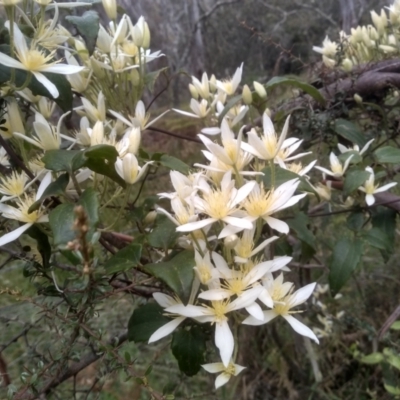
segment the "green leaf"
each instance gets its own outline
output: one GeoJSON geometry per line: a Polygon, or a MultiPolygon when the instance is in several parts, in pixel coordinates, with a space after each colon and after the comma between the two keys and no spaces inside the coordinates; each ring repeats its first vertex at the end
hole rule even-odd
{"type": "Polygon", "coordinates": [[[157,304],[151,303],[146,304],[135,309],[129,320],[128,325],[128,340],[136,342],[147,342],[152,334],[158,329],[162,326],[171,321],[170,319],[163,315],[164,309],[157,304]]]}
{"type": "Polygon", "coordinates": [[[173,244],[180,234],[176,230],[176,225],[171,221],[164,215],[158,213],[155,223],[155,227],[148,236],[148,243],[153,247],[167,249],[173,244]]]}
{"type": "Polygon", "coordinates": [[[165,154],[163,155],[162,155],[159,161],[161,165],[170,169],[171,170],[178,171],[186,175],[189,173],[190,167],[185,163],[179,159],[176,158],[165,154]]]}
{"type": "Polygon", "coordinates": [[[400,149],[390,146],[387,146],[379,148],[374,153],[376,158],[379,163],[396,163],[394,164],[400,163],[400,149]]]}
{"type": "Polygon", "coordinates": [[[360,261],[363,250],[363,243],[361,239],[356,238],[352,239],[348,238],[341,238],[336,244],[334,248],[332,258],[330,262],[329,283],[333,296],[340,291],[340,290],[350,277],[352,273],[356,268],[360,261]]]}
{"type": "Polygon", "coordinates": [[[74,169],[78,164],[80,167],[84,166],[95,172],[108,177],[123,187],[126,187],[126,183],[118,174],[115,169],[115,163],[118,157],[118,153],[114,146],[108,145],[96,145],[82,152],[80,152],[73,158],[72,163],[74,169]]]}
{"type": "Polygon", "coordinates": [[[80,164],[75,162],[74,163],[75,156],[83,152],[78,150],[47,150],[42,158],[46,169],[57,172],[64,171],[71,173],[76,170],[82,167],[84,163],[84,159],[80,164]]]}
{"type": "Polygon", "coordinates": [[[294,86],[302,90],[311,96],[315,100],[320,103],[324,105],[326,102],[325,98],[321,94],[318,89],[312,86],[293,77],[275,77],[269,80],[265,86],[267,90],[279,85],[287,85],[294,86]]]}
{"type": "MultiPolygon", "coordinates": [[[[49,223],[54,235],[54,245],[57,246],[63,245],[75,239],[76,235],[74,228],[74,222],[76,218],[74,211],[75,205],[73,204],[61,204],[49,213],[49,223]]],[[[92,188],[88,188],[81,196],[76,205],[82,205],[87,215],[89,222],[89,230],[87,234],[87,239],[91,240],[92,237],[99,219],[98,214],[98,209],[99,205],[96,191],[92,188]]]]}
{"type": "Polygon", "coordinates": [[[184,302],[188,300],[194,275],[193,267],[195,266],[194,255],[192,251],[182,251],[169,261],[152,264],[144,266],[144,270],[154,276],[160,279],[172,289],[180,298],[184,302]]]}
{"type": "Polygon", "coordinates": [[[389,348],[385,348],[383,351],[383,355],[385,356],[385,361],[395,368],[400,370],[400,356],[393,350],[389,348]]]}
{"type": "Polygon", "coordinates": [[[351,142],[356,144],[361,147],[365,146],[366,140],[363,134],[357,126],[353,123],[347,120],[343,119],[336,119],[334,126],[334,131],[341,136],[351,142]]]}
{"type": "Polygon", "coordinates": [[[382,353],[376,352],[377,353],[372,353],[366,356],[363,356],[360,360],[360,362],[367,364],[374,365],[372,364],[377,364],[383,361],[384,359],[384,357],[382,353]]]}
{"type": "Polygon", "coordinates": [[[364,170],[351,170],[347,172],[344,180],[343,191],[344,196],[346,197],[355,190],[356,190],[365,183],[366,180],[370,177],[370,173],[364,170]]]}
{"type": "Polygon", "coordinates": [[[373,228],[366,232],[364,236],[365,238],[371,246],[375,247],[381,250],[390,251],[392,244],[388,235],[383,231],[379,228],[373,227],[373,228]]]}
{"type": "Polygon", "coordinates": [[[106,271],[109,275],[126,271],[137,266],[140,260],[142,249],[142,245],[135,243],[131,243],[131,244],[119,251],[114,255],[105,263],[105,267],[106,271]]]}
{"type": "Polygon", "coordinates": [[[51,247],[47,235],[39,229],[36,225],[32,225],[26,232],[30,237],[36,240],[37,244],[37,249],[42,257],[43,263],[43,267],[47,269],[50,265],[49,263],[51,255],[51,247]]]}
{"type": "Polygon", "coordinates": [[[176,359],[177,359],[180,370],[188,376],[192,376],[198,373],[201,367],[201,365],[205,363],[206,341],[206,337],[199,326],[194,326],[189,329],[181,329],[174,332],[171,347],[172,352],[176,359]]]}
{"type": "Polygon", "coordinates": [[[74,204],[61,204],[51,211],[49,215],[49,223],[53,233],[54,241],[54,245],[57,246],[65,244],[70,241],[74,240],[76,236],[73,226],[75,218],[74,209],[74,204]]]}
{"type": "Polygon", "coordinates": [[[355,231],[359,231],[362,227],[365,221],[364,214],[361,212],[352,212],[347,219],[346,222],[347,227],[351,230],[355,231]]]}
{"type": "Polygon", "coordinates": [[[264,187],[268,189],[275,188],[280,185],[288,181],[296,178],[300,178],[300,176],[293,172],[279,167],[280,166],[275,166],[273,172],[272,171],[270,166],[265,167],[261,171],[265,174],[261,178],[264,184],[264,187]]]}
{"type": "Polygon", "coordinates": [[[390,329],[396,330],[400,330],[400,321],[397,321],[393,323],[390,327],[390,329]]]}
{"type": "Polygon", "coordinates": [[[218,120],[218,125],[220,126],[224,117],[229,111],[232,108],[242,99],[242,95],[237,95],[229,100],[226,105],[222,111],[219,115],[218,120]]]}
{"type": "Polygon", "coordinates": [[[154,86],[160,74],[169,69],[169,67],[165,67],[160,69],[159,70],[150,72],[145,75],[144,83],[148,88],[150,92],[153,92],[154,90],[154,86]]]}
{"type": "Polygon", "coordinates": [[[381,254],[386,263],[394,252],[395,247],[396,229],[396,219],[397,215],[396,211],[390,209],[385,207],[377,207],[372,216],[372,224],[373,228],[379,228],[383,233],[384,231],[387,238],[385,242],[387,246],[385,250],[381,250],[381,254]]]}
{"type": "Polygon", "coordinates": [[[395,396],[400,396],[400,387],[397,387],[384,383],[384,387],[387,392],[395,396]]]}
{"type": "Polygon", "coordinates": [[[316,239],[313,233],[309,230],[308,226],[310,222],[309,218],[302,212],[298,212],[293,219],[289,219],[286,221],[291,229],[293,229],[297,235],[298,239],[308,244],[312,249],[316,249],[315,245],[316,239]]]}
{"type": "Polygon", "coordinates": [[[49,197],[54,196],[63,195],[67,186],[69,182],[69,175],[70,174],[66,173],[61,175],[53,182],[47,187],[40,198],[32,204],[33,205],[29,208],[28,213],[30,213],[38,209],[43,200],[44,200],[49,197]]]}
{"type": "Polygon", "coordinates": [[[72,23],[77,29],[79,33],[83,38],[90,55],[92,55],[94,51],[100,26],[99,21],[99,17],[98,12],[91,10],[85,12],[82,16],[66,16],[66,20],[72,23]]]}

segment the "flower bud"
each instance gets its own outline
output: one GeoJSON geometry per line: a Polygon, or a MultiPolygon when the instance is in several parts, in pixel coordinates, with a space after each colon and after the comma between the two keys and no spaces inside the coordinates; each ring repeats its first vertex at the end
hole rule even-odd
{"type": "Polygon", "coordinates": [[[133,86],[138,87],[140,83],[140,75],[137,69],[131,69],[130,72],[130,80],[133,86]]]}
{"type": "Polygon", "coordinates": [[[217,87],[216,82],[217,82],[216,78],[214,74],[212,74],[210,78],[209,83],[210,90],[213,94],[214,93],[217,91],[217,87]]]}
{"type": "Polygon", "coordinates": [[[196,91],[196,87],[192,84],[190,84],[188,85],[190,93],[192,97],[193,98],[197,100],[199,98],[199,94],[197,90],[196,91]]]}
{"type": "Polygon", "coordinates": [[[235,234],[227,236],[224,240],[224,246],[228,249],[233,249],[236,245],[237,244],[239,239],[237,235],[235,234]]]}
{"type": "Polygon", "coordinates": [[[157,215],[157,212],[155,211],[150,211],[145,217],[143,220],[143,223],[146,227],[154,222],[157,215]]]}
{"type": "Polygon", "coordinates": [[[270,119],[271,116],[271,110],[268,108],[266,108],[264,112],[270,119]]]}
{"type": "Polygon", "coordinates": [[[242,96],[243,102],[247,105],[253,104],[252,103],[252,94],[250,89],[248,85],[246,83],[243,87],[242,96]]]}
{"type": "Polygon", "coordinates": [[[115,20],[117,19],[117,7],[116,0],[102,0],[103,6],[106,13],[109,18],[114,21],[115,20]]]}
{"type": "Polygon", "coordinates": [[[259,96],[263,99],[265,99],[267,97],[267,93],[263,85],[256,81],[254,81],[253,84],[255,90],[259,96]]]}
{"type": "Polygon", "coordinates": [[[150,44],[150,33],[149,28],[143,16],[141,16],[135,26],[133,26],[132,33],[133,40],[136,46],[141,47],[146,49],[149,48],[150,44]]]}
{"type": "Polygon", "coordinates": [[[356,93],[353,97],[356,103],[360,105],[363,103],[363,100],[361,96],[356,93]]]}
{"type": "Polygon", "coordinates": [[[91,131],[90,138],[90,145],[93,146],[101,144],[103,144],[104,136],[104,129],[103,122],[101,121],[97,121],[91,131]]]}
{"type": "Polygon", "coordinates": [[[347,72],[351,72],[353,67],[353,63],[352,62],[349,58],[345,58],[342,63],[342,68],[347,72]]]}

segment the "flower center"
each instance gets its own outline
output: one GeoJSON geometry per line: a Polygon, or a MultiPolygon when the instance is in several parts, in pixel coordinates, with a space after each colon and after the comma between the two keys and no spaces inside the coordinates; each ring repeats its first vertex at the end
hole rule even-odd
{"type": "Polygon", "coordinates": [[[222,219],[227,216],[229,212],[229,208],[228,204],[229,204],[230,192],[223,192],[219,190],[216,190],[204,195],[204,199],[207,204],[207,208],[206,213],[211,217],[217,219],[222,219]]]}
{"type": "Polygon", "coordinates": [[[52,55],[46,56],[44,53],[34,49],[32,49],[27,52],[25,56],[24,65],[28,71],[37,71],[41,70],[43,66],[48,62],[52,55]]]}

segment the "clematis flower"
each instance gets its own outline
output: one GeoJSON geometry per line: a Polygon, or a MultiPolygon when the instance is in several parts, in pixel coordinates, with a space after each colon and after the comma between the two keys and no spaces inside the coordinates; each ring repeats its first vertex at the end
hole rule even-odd
{"type": "Polygon", "coordinates": [[[258,157],[263,160],[269,161],[274,159],[282,149],[285,149],[299,140],[296,138],[292,138],[285,140],[288,132],[290,115],[286,120],[281,134],[278,140],[278,138],[271,120],[265,112],[263,115],[263,136],[260,138],[253,128],[248,134],[248,143],[242,143],[242,149],[258,157]]]}
{"type": "MultiPolygon", "coordinates": [[[[29,49],[24,37],[17,24],[12,21],[14,30],[14,43],[16,55],[19,61],[3,53],[0,53],[0,63],[11,68],[21,69],[32,73],[36,78],[49,92],[54,98],[58,98],[59,94],[57,87],[41,72],[48,72],[65,75],[73,74],[82,71],[85,67],[58,63],[59,62],[51,62],[55,54],[54,51],[47,55],[43,52],[34,48],[29,49]]],[[[4,25],[7,29],[10,29],[10,21],[6,21],[4,25]]]]}
{"type": "Polygon", "coordinates": [[[28,177],[24,172],[20,173],[20,174],[14,171],[9,175],[4,177],[0,182],[0,192],[3,196],[0,201],[0,203],[3,202],[8,201],[16,197],[19,197],[25,193],[28,188],[32,185],[35,179],[30,182],[26,184],[28,177]]]}
{"type": "Polygon", "coordinates": [[[206,100],[208,99],[210,95],[209,84],[209,80],[206,72],[204,72],[202,76],[202,77],[201,81],[196,78],[197,77],[192,76],[192,83],[198,94],[201,97],[206,100]]]}
{"type": "MultiPolygon", "coordinates": [[[[291,309],[305,302],[311,295],[315,287],[316,283],[312,283],[300,289],[295,292],[284,297],[278,302],[274,303],[274,308],[271,310],[267,310],[263,312],[265,318],[261,321],[251,316],[247,317],[243,322],[243,324],[256,326],[266,324],[276,317],[281,316],[287,321],[296,332],[313,340],[317,343],[320,343],[313,331],[297,319],[290,315],[297,312],[295,311],[291,311],[291,309]]],[[[286,287],[283,292],[287,290],[286,287]]]]}
{"type": "Polygon", "coordinates": [[[222,363],[212,363],[201,365],[207,372],[214,373],[223,372],[219,375],[218,375],[215,381],[215,388],[217,389],[225,384],[229,381],[232,376],[236,376],[242,371],[246,368],[237,364],[230,362],[227,367],[222,363]]]}
{"type": "Polygon", "coordinates": [[[208,216],[208,218],[198,221],[185,224],[178,227],[176,231],[183,232],[189,232],[195,230],[200,229],[212,224],[217,221],[223,221],[228,225],[220,232],[219,239],[244,229],[253,229],[252,223],[243,218],[239,218],[233,215],[238,211],[238,204],[246,198],[255,185],[255,181],[248,182],[239,189],[235,189],[235,181],[231,179],[231,173],[229,170],[224,176],[221,182],[220,188],[213,190],[205,180],[199,189],[203,192],[203,197],[194,196],[194,204],[196,209],[208,216]],[[236,232],[230,231],[233,226],[236,232]]]}
{"type": "Polygon", "coordinates": [[[16,203],[16,207],[10,206],[0,202],[0,213],[6,218],[16,220],[25,224],[23,225],[13,231],[3,235],[0,239],[0,247],[15,240],[34,224],[39,223],[48,222],[48,215],[44,215],[40,209],[29,213],[28,211],[35,201],[39,200],[45,190],[52,180],[51,172],[48,172],[44,177],[35,196],[30,196],[26,195],[20,198],[16,203]]]}
{"type": "Polygon", "coordinates": [[[326,174],[335,178],[342,178],[345,173],[350,163],[350,162],[354,155],[352,155],[346,159],[344,165],[342,164],[336,155],[332,152],[330,154],[330,164],[331,170],[318,166],[314,167],[318,169],[326,174]]]}
{"type": "Polygon", "coordinates": [[[344,153],[351,151],[355,151],[356,152],[360,154],[358,155],[363,155],[367,150],[374,140],[375,139],[372,139],[366,143],[360,151],[360,149],[358,145],[356,144],[353,145],[353,148],[349,148],[339,143],[338,146],[339,151],[343,154],[344,153]]]}
{"type": "Polygon", "coordinates": [[[147,169],[148,165],[153,162],[147,162],[143,167],[139,167],[137,159],[132,153],[128,153],[121,159],[119,157],[115,163],[115,167],[117,172],[120,176],[126,183],[131,185],[135,183],[140,180],[144,173],[147,169]]]}
{"type": "Polygon", "coordinates": [[[372,206],[375,202],[374,194],[386,191],[392,187],[396,186],[397,185],[396,181],[385,185],[381,187],[378,186],[380,185],[375,185],[374,178],[375,180],[374,172],[372,168],[370,167],[366,167],[366,171],[370,173],[369,177],[364,184],[365,185],[358,188],[358,189],[366,194],[366,198],[365,199],[368,206],[372,206]]]}
{"type": "Polygon", "coordinates": [[[198,118],[201,119],[206,117],[209,113],[211,109],[208,104],[207,100],[203,99],[200,102],[193,98],[192,98],[190,102],[190,107],[193,112],[193,113],[188,112],[177,109],[173,109],[173,111],[180,113],[180,114],[194,118],[198,118]]]}
{"type": "Polygon", "coordinates": [[[279,211],[292,206],[302,199],[307,194],[295,195],[294,194],[300,182],[297,178],[284,183],[275,189],[269,191],[265,191],[263,185],[255,184],[255,185],[252,191],[244,202],[243,205],[248,215],[246,218],[253,222],[259,218],[261,218],[272,228],[279,232],[287,234],[289,231],[289,227],[287,223],[278,219],[271,217],[271,215],[279,211]]]}
{"type": "Polygon", "coordinates": [[[243,62],[240,67],[236,70],[234,75],[233,75],[232,79],[228,80],[218,81],[217,79],[216,85],[218,89],[219,89],[228,95],[233,95],[236,91],[236,90],[240,83],[242,76],[243,66],[243,62]]]}
{"type": "Polygon", "coordinates": [[[223,301],[213,301],[210,306],[205,305],[201,306],[177,304],[166,308],[165,310],[170,313],[177,314],[181,316],[194,319],[201,323],[209,322],[215,325],[215,346],[219,349],[221,360],[225,367],[228,367],[234,351],[234,340],[233,335],[229,327],[227,313],[247,307],[254,303],[260,292],[260,288],[253,288],[253,289],[246,291],[242,297],[230,302],[229,300],[223,301]]]}

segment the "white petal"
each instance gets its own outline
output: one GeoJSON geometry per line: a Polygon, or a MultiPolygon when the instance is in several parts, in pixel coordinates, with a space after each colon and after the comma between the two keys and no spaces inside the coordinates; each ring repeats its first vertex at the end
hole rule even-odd
{"type": "Polygon", "coordinates": [[[49,72],[58,74],[67,75],[78,73],[82,71],[85,67],[81,66],[77,66],[66,64],[55,64],[47,66],[45,64],[41,69],[41,71],[45,72],[49,72]]]}
{"type": "Polygon", "coordinates": [[[288,234],[289,232],[289,228],[288,224],[282,221],[272,217],[267,216],[269,217],[264,218],[264,219],[270,227],[276,230],[281,233],[288,234]]]}
{"type": "Polygon", "coordinates": [[[177,304],[166,308],[165,311],[175,314],[181,315],[182,316],[191,318],[192,317],[198,317],[203,316],[205,315],[207,310],[204,308],[199,306],[189,305],[185,306],[182,304],[177,304]]]}
{"type": "Polygon", "coordinates": [[[200,117],[197,115],[193,113],[187,112],[182,110],[176,109],[171,109],[174,111],[180,114],[190,117],[199,119],[200,117]]]}
{"type": "Polygon", "coordinates": [[[208,128],[204,128],[200,131],[203,133],[209,135],[216,135],[220,133],[221,132],[220,128],[215,127],[212,127],[208,128]]]}
{"type": "Polygon", "coordinates": [[[52,176],[51,172],[48,172],[44,177],[41,182],[39,187],[35,198],[36,200],[40,199],[40,198],[45,190],[50,184],[52,180],[52,176]]]}
{"type": "Polygon", "coordinates": [[[230,380],[231,376],[232,375],[225,373],[221,373],[223,374],[218,375],[215,381],[215,388],[217,389],[222,386],[224,385],[230,380]]]}
{"type": "Polygon", "coordinates": [[[188,232],[198,230],[210,225],[216,221],[214,218],[208,218],[203,220],[192,222],[182,225],[177,228],[177,231],[182,232],[188,232]]]}
{"type": "Polygon", "coordinates": [[[205,300],[216,301],[223,300],[230,297],[231,295],[228,290],[222,289],[212,289],[203,292],[198,295],[198,298],[205,299],[205,300]]]}
{"type": "Polygon", "coordinates": [[[242,323],[242,324],[256,326],[262,325],[267,323],[276,317],[277,317],[277,314],[272,310],[267,310],[263,312],[264,316],[264,319],[265,320],[261,321],[257,319],[252,316],[247,317],[242,323]]]}
{"type": "Polygon", "coordinates": [[[375,203],[375,199],[373,195],[371,194],[367,194],[365,199],[368,206],[371,206],[375,203]]]}
{"type": "Polygon", "coordinates": [[[292,307],[294,307],[305,302],[312,294],[315,288],[316,284],[316,282],[309,284],[297,290],[293,295],[291,303],[292,307]]]}
{"type": "Polygon", "coordinates": [[[185,319],[185,317],[179,317],[172,320],[158,329],[153,333],[149,339],[148,343],[151,343],[157,341],[173,332],[185,319]]]}
{"type": "Polygon", "coordinates": [[[262,302],[268,307],[272,309],[274,305],[273,299],[272,298],[268,291],[266,289],[262,291],[259,296],[258,299],[262,302]]]}
{"type": "MultiPolygon", "coordinates": [[[[14,43],[16,51],[18,55],[25,55],[28,51],[28,49],[25,38],[21,31],[16,23],[12,22],[11,23],[13,23],[14,39],[14,43]]],[[[10,21],[6,21],[4,25],[6,28],[10,30],[10,26],[10,21]]]]}
{"type": "Polygon", "coordinates": [[[174,298],[170,296],[160,292],[155,292],[157,293],[153,293],[153,297],[158,304],[162,307],[165,308],[169,307],[173,305],[179,304],[174,298]]]}
{"type": "Polygon", "coordinates": [[[58,98],[59,94],[57,87],[46,77],[42,74],[40,72],[32,71],[32,73],[39,82],[46,88],[53,98],[58,98]]]}
{"type": "Polygon", "coordinates": [[[259,321],[264,321],[264,316],[263,311],[260,306],[256,303],[253,303],[253,304],[247,307],[246,306],[246,311],[252,316],[256,319],[261,320],[259,321]]]}
{"type": "Polygon", "coordinates": [[[0,64],[7,66],[11,68],[21,69],[25,70],[26,69],[22,63],[3,53],[0,53],[0,64]]]}
{"type": "Polygon", "coordinates": [[[10,232],[4,235],[0,238],[0,246],[2,246],[11,242],[15,240],[19,237],[28,229],[33,225],[32,223],[28,223],[21,226],[13,231],[10,232]]]}
{"type": "Polygon", "coordinates": [[[295,318],[289,315],[285,315],[287,316],[283,316],[286,320],[296,332],[313,340],[317,343],[319,343],[319,341],[313,331],[301,322],[295,318]]]}
{"type": "Polygon", "coordinates": [[[201,365],[207,372],[212,373],[217,373],[222,371],[225,369],[224,365],[220,362],[216,363],[210,363],[201,365]]]}
{"type": "Polygon", "coordinates": [[[228,224],[231,225],[244,229],[251,229],[253,228],[253,224],[249,221],[247,219],[234,217],[230,216],[227,216],[222,219],[222,220],[228,224]]]}
{"type": "Polygon", "coordinates": [[[375,189],[374,193],[378,193],[386,191],[392,187],[396,186],[397,184],[397,182],[393,182],[391,183],[390,183],[376,189],[375,189]]]}
{"type": "Polygon", "coordinates": [[[227,321],[215,322],[215,343],[219,350],[221,359],[225,367],[228,367],[230,361],[232,357],[234,349],[234,340],[233,335],[230,329],[227,321]]]}

